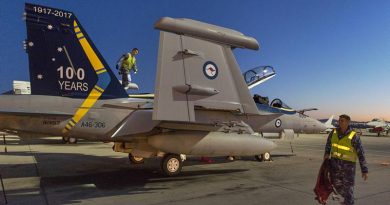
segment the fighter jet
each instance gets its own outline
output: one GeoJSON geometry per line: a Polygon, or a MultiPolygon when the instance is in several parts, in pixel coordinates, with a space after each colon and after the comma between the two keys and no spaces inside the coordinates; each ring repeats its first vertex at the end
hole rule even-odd
{"type": "MultiPolygon", "coordinates": [[[[325,131],[327,124],[324,124],[317,120],[312,118],[305,114],[305,112],[319,110],[316,108],[310,108],[298,110],[295,110],[291,108],[280,99],[276,98],[269,103],[269,98],[255,94],[253,98],[259,110],[267,111],[274,114],[269,116],[265,123],[258,127],[255,124],[254,130],[261,133],[264,137],[269,133],[279,133],[279,137],[282,138],[290,139],[294,138],[294,133],[303,133],[307,134],[318,133],[325,131]]],[[[266,65],[268,66],[258,66],[243,73],[244,79],[249,89],[253,88],[276,76],[275,70],[272,66],[266,65]]]]}
{"type": "Polygon", "coordinates": [[[15,131],[20,135],[26,134],[60,136],[67,140],[85,139],[109,142],[115,142],[114,151],[128,153],[131,161],[137,163],[151,157],[161,157],[161,168],[164,174],[171,176],[179,174],[182,168],[184,155],[207,156],[259,156],[268,153],[277,146],[274,143],[259,136],[256,132],[269,123],[273,124],[277,128],[281,127],[284,115],[295,115],[296,111],[279,108],[265,107],[255,103],[243,78],[232,51],[235,48],[258,50],[260,46],[256,40],[237,31],[189,19],[177,19],[166,17],[159,19],[155,24],[155,28],[160,30],[160,37],[155,90],[153,99],[149,96],[135,96],[129,97],[75,15],[69,11],[26,3],[24,16],[27,28],[26,50],[28,54],[31,86],[31,95],[0,95],[0,130],[15,131]]]}
{"type": "Polygon", "coordinates": [[[220,156],[237,155],[241,156],[262,154],[270,151],[277,146],[272,142],[257,136],[246,120],[260,118],[268,113],[258,110],[241,75],[240,70],[233,55],[232,48],[247,48],[257,50],[260,44],[254,39],[236,31],[188,19],[162,18],[156,22],[155,28],[161,30],[155,92],[155,99],[139,98],[130,98],[96,48],[74,13],[64,10],[31,4],[25,4],[25,17],[27,29],[26,50],[28,54],[31,86],[31,95],[0,95],[0,111],[1,129],[17,131],[19,135],[28,134],[60,136],[70,140],[78,138],[116,142],[114,150],[129,153],[132,161],[152,157],[162,157],[161,167],[164,173],[170,176],[179,174],[183,164],[181,155],[220,156]]]}
{"type": "Polygon", "coordinates": [[[370,132],[377,133],[378,137],[382,133],[387,136],[390,130],[390,124],[385,121],[385,120],[377,118],[375,118],[371,121],[366,123],[366,125],[373,127],[373,128],[369,130],[370,132]]]}

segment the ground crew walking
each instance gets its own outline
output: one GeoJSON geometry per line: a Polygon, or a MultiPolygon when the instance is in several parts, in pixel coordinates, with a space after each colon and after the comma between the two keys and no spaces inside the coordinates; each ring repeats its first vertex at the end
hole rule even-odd
{"type": "Polygon", "coordinates": [[[128,89],[129,84],[131,81],[131,74],[132,69],[135,75],[138,71],[136,63],[136,59],[135,57],[139,52],[138,48],[133,48],[131,52],[124,55],[121,58],[118,62],[119,69],[120,73],[122,76],[122,86],[126,89],[128,89]]]}
{"type": "Polygon", "coordinates": [[[335,129],[329,134],[326,145],[324,159],[330,158],[330,175],[331,181],[336,193],[343,198],[341,204],[348,205],[354,204],[354,197],[353,195],[355,180],[356,161],[359,160],[363,180],[367,180],[368,176],[368,170],[360,137],[355,131],[353,131],[349,125],[351,118],[347,115],[341,115],[339,118],[339,127],[335,129]]]}

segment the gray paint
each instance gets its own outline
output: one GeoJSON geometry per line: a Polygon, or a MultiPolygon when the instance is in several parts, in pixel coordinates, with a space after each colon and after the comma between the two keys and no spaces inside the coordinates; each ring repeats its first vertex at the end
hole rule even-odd
{"type": "Polygon", "coordinates": [[[251,49],[255,50],[259,50],[259,45],[256,39],[247,36],[237,31],[230,29],[197,21],[190,19],[180,18],[176,19],[168,17],[163,17],[155,23],[155,28],[164,31],[175,33],[181,35],[190,36],[196,38],[200,38],[209,41],[215,42],[233,47],[238,47],[251,49]]]}
{"type": "Polygon", "coordinates": [[[248,134],[217,132],[185,132],[174,132],[151,136],[148,141],[151,145],[167,153],[179,153],[191,155],[210,156],[252,156],[261,153],[269,152],[276,147],[276,144],[259,136],[248,134]],[[176,145],[180,143],[180,147],[176,145]]]}
{"type": "Polygon", "coordinates": [[[4,95],[0,96],[0,129],[14,130],[23,133],[33,133],[75,137],[94,140],[127,142],[133,149],[133,154],[147,157],[156,156],[160,152],[184,153],[198,155],[257,155],[273,149],[275,145],[271,142],[254,135],[254,132],[278,132],[288,129],[304,129],[295,122],[304,122],[297,116],[274,114],[258,110],[247,87],[231,49],[231,46],[256,49],[257,41],[243,35],[237,31],[190,20],[176,20],[168,19],[169,22],[157,22],[156,27],[166,31],[161,31],[158,59],[158,65],[154,100],[126,98],[106,100],[98,100],[82,119],[66,134],[61,132],[69,120],[82,105],[85,99],[75,99],[64,97],[28,95],[4,95]],[[218,76],[207,76],[203,70],[205,62],[213,62],[218,68],[218,76]],[[283,120],[282,127],[275,128],[275,119],[283,120]]]}

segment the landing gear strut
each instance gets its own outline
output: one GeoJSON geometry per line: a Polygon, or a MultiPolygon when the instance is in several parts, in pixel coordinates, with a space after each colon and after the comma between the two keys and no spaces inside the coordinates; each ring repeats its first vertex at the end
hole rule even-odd
{"type": "Polygon", "coordinates": [[[161,162],[161,168],[164,174],[168,176],[174,176],[178,175],[181,171],[183,164],[183,162],[179,154],[168,154],[164,156],[161,162]]]}

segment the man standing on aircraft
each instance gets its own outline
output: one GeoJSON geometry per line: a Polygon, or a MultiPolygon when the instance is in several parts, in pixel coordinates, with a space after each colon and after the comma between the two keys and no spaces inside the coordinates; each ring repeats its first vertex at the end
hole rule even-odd
{"type": "Polygon", "coordinates": [[[341,195],[345,200],[341,203],[345,205],[350,205],[354,204],[353,190],[354,190],[355,179],[356,161],[359,160],[363,180],[367,180],[368,176],[368,170],[360,137],[357,133],[353,131],[349,125],[351,118],[346,114],[339,116],[339,127],[335,129],[329,134],[326,145],[324,159],[330,159],[330,175],[333,186],[337,194],[341,195]]]}
{"type": "Polygon", "coordinates": [[[127,89],[129,84],[131,81],[131,76],[130,74],[133,69],[134,73],[135,74],[136,74],[138,70],[136,64],[136,59],[135,57],[139,52],[138,48],[133,48],[131,52],[126,54],[119,60],[120,68],[120,73],[122,76],[122,86],[126,89],[127,89]]]}

